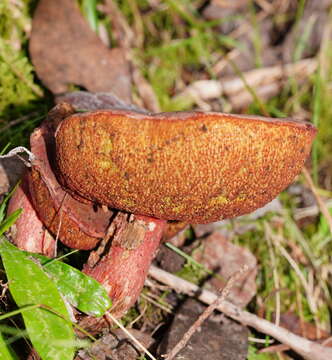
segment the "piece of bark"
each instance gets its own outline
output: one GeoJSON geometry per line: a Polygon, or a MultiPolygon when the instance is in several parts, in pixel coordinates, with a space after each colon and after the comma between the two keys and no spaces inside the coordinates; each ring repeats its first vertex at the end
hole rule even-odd
{"type": "Polygon", "coordinates": [[[125,57],[124,49],[116,48],[110,49],[105,46],[95,33],[91,29],[81,14],[75,0],[40,0],[33,17],[30,45],[30,54],[38,76],[43,82],[54,94],[66,93],[69,84],[81,85],[90,91],[103,92],[111,91],[121,99],[130,102],[131,96],[131,82],[128,62],[125,57]]]}

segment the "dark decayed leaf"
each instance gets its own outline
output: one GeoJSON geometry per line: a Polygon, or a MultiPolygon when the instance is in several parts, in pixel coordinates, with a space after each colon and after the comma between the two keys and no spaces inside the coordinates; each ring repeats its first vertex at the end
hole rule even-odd
{"type": "Polygon", "coordinates": [[[98,317],[102,316],[112,305],[111,301],[104,287],[94,279],[69,265],[60,261],[55,260],[51,260],[44,256],[35,254],[30,254],[40,260],[43,265],[44,270],[49,274],[55,283],[58,289],[68,302],[84,313],[98,317]]]}
{"type": "MultiPolygon", "coordinates": [[[[180,351],[173,359],[177,360],[207,359],[212,360],[243,360],[247,359],[248,345],[248,329],[244,326],[230,319],[224,317],[220,323],[211,319],[206,320],[202,325],[199,331],[196,331],[189,341],[187,346],[180,351]]],[[[189,299],[182,304],[177,310],[171,326],[167,330],[158,348],[158,354],[164,354],[169,352],[177,344],[200,314],[204,311],[205,307],[195,300],[189,299]]]]}
{"type": "Polygon", "coordinates": [[[19,250],[2,237],[0,240],[0,252],[3,264],[5,268],[11,294],[19,308],[30,305],[41,304],[50,309],[38,307],[21,312],[23,317],[28,334],[33,345],[43,360],[69,360],[73,359],[74,353],[74,334],[66,307],[53,281],[48,277],[40,266],[29,258],[26,253],[19,250]]]}
{"type": "Polygon", "coordinates": [[[198,262],[202,264],[208,269],[215,272],[218,276],[210,278],[205,285],[209,284],[212,288],[221,289],[225,286],[226,280],[246,266],[248,267],[248,271],[241,275],[228,294],[228,300],[240,307],[245,307],[255,295],[257,288],[256,283],[257,265],[257,261],[254,255],[247,249],[234,244],[218,232],[214,232],[204,240],[201,248],[196,250],[193,254],[193,258],[198,262]]]}

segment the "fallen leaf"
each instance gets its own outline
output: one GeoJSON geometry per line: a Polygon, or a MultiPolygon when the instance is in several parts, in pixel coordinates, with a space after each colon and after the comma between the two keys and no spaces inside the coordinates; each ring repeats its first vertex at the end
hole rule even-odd
{"type": "Polygon", "coordinates": [[[15,154],[11,157],[5,158],[0,159],[0,201],[2,195],[10,191],[18,181],[23,175],[26,169],[26,167],[22,161],[15,154]]]}
{"type": "Polygon", "coordinates": [[[318,328],[315,324],[303,321],[293,312],[290,311],[285,313],[281,314],[280,321],[280,325],[293,333],[297,335],[302,336],[310,340],[317,340],[329,338],[330,334],[324,330],[318,328]]]}
{"type": "Polygon", "coordinates": [[[93,92],[104,92],[111,91],[123,100],[130,102],[131,94],[131,82],[128,62],[125,57],[124,49],[116,48],[110,49],[106,47],[95,33],[91,30],[81,14],[75,0],[40,0],[33,18],[30,45],[30,54],[38,76],[43,82],[54,94],[66,93],[69,84],[80,85],[93,92]]]}
{"type": "Polygon", "coordinates": [[[204,265],[210,270],[215,271],[218,275],[210,279],[207,283],[216,289],[221,289],[225,286],[227,279],[240,270],[245,266],[247,266],[249,270],[242,275],[232,288],[227,298],[231,302],[240,307],[245,307],[256,293],[256,285],[255,280],[257,272],[256,264],[257,265],[255,256],[247,249],[233,244],[218,232],[215,232],[202,241],[202,247],[194,251],[193,256],[194,259],[204,265]]]}

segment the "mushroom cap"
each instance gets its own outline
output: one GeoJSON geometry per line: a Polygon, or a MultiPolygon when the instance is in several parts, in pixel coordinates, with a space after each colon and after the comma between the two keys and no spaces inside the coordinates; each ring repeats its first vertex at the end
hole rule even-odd
{"type": "Polygon", "coordinates": [[[149,115],[117,110],[100,110],[91,112],[75,114],[65,118],[56,131],[56,159],[61,183],[73,192],[90,200],[133,213],[169,220],[178,220],[194,223],[205,223],[249,213],[269,202],[291,183],[296,175],[300,172],[309,153],[316,130],[311,124],[289,119],[276,119],[253,116],[243,116],[209,112],[186,112],[164,113],[149,115]]]}

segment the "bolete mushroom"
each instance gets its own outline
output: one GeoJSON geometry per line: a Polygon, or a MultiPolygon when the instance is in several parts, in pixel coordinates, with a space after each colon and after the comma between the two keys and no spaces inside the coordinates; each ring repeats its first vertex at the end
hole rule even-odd
{"type": "Polygon", "coordinates": [[[126,111],[102,110],[71,115],[61,122],[56,132],[56,159],[61,181],[70,191],[92,201],[136,214],[141,214],[167,220],[178,220],[194,223],[205,223],[249,213],[270,201],[280,193],[294,178],[300,171],[309,153],[316,130],[311,124],[298,122],[290,119],[270,119],[261,117],[232,115],[219,113],[187,112],[164,113],[149,115],[126,111]]]}
{"type": "Polygon", "coordinates": [[[309,153],[316,130],[311,124],[287,119],[273,119],[217,113],[189,112],[164,113],[151,115],[125,110],[99,110],[76,114],[69,104],[60,104],[50,114],[48,122],[34,132],[31,139],[32,149],[37,158],[29,178],[32,199],[37,212],[47,228],[68,246],[80,249],[90,249],[98,245],[97,249],[91,253],[88,263],[84,267],[84,271],[98,280],[106,287],[114,303],[113,314],[119,317],[135,302],[143,286],[148,269],[158,246],[167,220],[179,220],[194,223],[204,223],[248,213],[270,201],[289,184],[300,171],[309,153]],[[100,204],[120,211],[103,212],[96,204],[100,204]],[[108,220],[110,224],[105,235],[108,220]]]}

